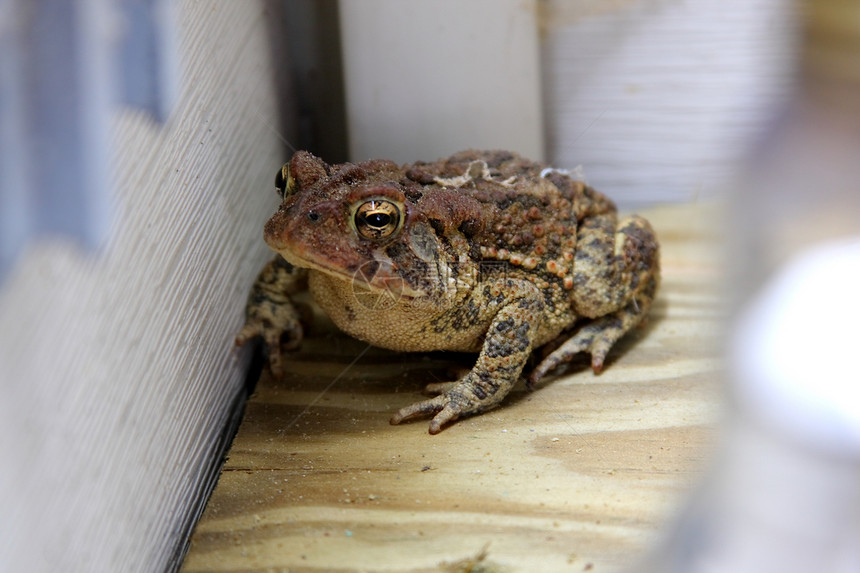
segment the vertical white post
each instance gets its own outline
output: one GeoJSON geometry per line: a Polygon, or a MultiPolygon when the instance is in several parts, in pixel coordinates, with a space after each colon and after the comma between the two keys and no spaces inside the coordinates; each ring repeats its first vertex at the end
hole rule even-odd
{"type": "Polygon", "coordinates": [[[544,156],[541,102],[537,0],[343,0],[340,5],[350,154],[352,161],[381,156],[402,162],[435,159],[465,148],[506,148],[537,160],[544,156]]]}

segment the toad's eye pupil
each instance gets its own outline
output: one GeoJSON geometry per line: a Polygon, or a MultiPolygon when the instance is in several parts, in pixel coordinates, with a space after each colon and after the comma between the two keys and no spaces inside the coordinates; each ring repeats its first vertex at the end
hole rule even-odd
{"type": "Polygon", "coordinates": [[[373,227],[379,228],[383,228],[391,223],[391,216],[386,213],[374,212],[376,213],[370,213],[365,216],[365,220],[367,224],[373,227]]]}
{"type": "Polygon", "coordinates": [[[402,223],[401,211],[402,207],[395,203],[386,199],[371,199],[356,206],[353,221],[354,228],[361,237],[373,240],[377,240],[392,236],[398,232],[402,223]]]}

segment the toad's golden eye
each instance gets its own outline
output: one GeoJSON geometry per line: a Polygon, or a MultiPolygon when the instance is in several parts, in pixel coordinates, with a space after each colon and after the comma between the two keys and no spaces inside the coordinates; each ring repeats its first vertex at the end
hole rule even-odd
{"type": "Polygon", "coordinates": [[[402,221],[401,206],[389,200],[382,198],[375,198],[360,203],[354,211],[353,223],[357,232],[364,238],[377,240],[391,236],[400,229],[402,221]]]}
{"type": "Polygon", "coordinates": [[[289,197],[294,192],[295,182],[290,174],[289,163],[285,163],[276,174],[275,179],[275,190],[282,199],[289,197]]]}

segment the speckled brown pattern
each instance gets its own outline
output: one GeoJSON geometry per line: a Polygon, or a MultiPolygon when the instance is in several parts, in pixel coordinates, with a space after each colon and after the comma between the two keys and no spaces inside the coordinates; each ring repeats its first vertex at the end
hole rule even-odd
{"type": "Polygon", "coordinates": [[[276,179],[285,201],[263,230],[266,242],[290,264],[272,262],[261,274],[249,300],[247,324],[237,340],[240,345],[256,335],[265,338],[272,370],[280,369],[280,352],[296,346],[302,333],[298,315],[286,295],[297,286],[295,269],[308,269],[309,287],[316,301],[342,331],[370,343],[399,351],[457,350],[479,352],[475,367],[458,381],[428,388],[440,395],[399,410],[390,421],[397,423],[416,416],[432,415],[431,434],[461,416],[481,412],[500,403],[519,378],[532,350],[562,336],[565,340],[530,373],[530,385],[578,352],[590,352],[594,371],[599,372],[612,345],[646,316],[659,283],[659,248],[649,222],[634,216],[618,222],[613,202],[568,174],[508,152],[469,150],[435,162],[400,166],[385,160],[331,166],[306,152],[297,152],[276,179]]]}

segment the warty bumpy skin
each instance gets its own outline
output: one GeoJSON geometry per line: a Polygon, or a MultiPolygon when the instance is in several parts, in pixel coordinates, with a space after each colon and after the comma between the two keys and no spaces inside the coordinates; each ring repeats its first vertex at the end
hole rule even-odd
{"type": "Polygon", "coordinates": [[[236,340],[239,345],[259,336],[264,340],[272,373],[283,372],[283,353],[299,346],[303,335],[302,316],[289,297],[305,287],[341,330],[370,344],[398,351],[453,350],[479,353],[474,367],[459,380],[427,388],[438,396],[401,408],[390,421],[394,424],[419,416],[432,416],[429,432],[435,434],[452,421],[497,406],[520,378],[532,352],[545,345],[552,349],[527,376],[531,388],[545,375],[580,352],[590,353],[593,371],[599,372],[612,345],[647,316],[659,284],[659,245],[648,221],[636,215],[619,220],[615,206],[608,198],[565,172],[505,151],[468,150],[444,159],[401,166],[386,160],[330,165],[307,152],[297,152],[275,178],[284,202],[264,227],[264,240],[278,255],[261,272],[249,296],[245,325],[236,340]]]}

